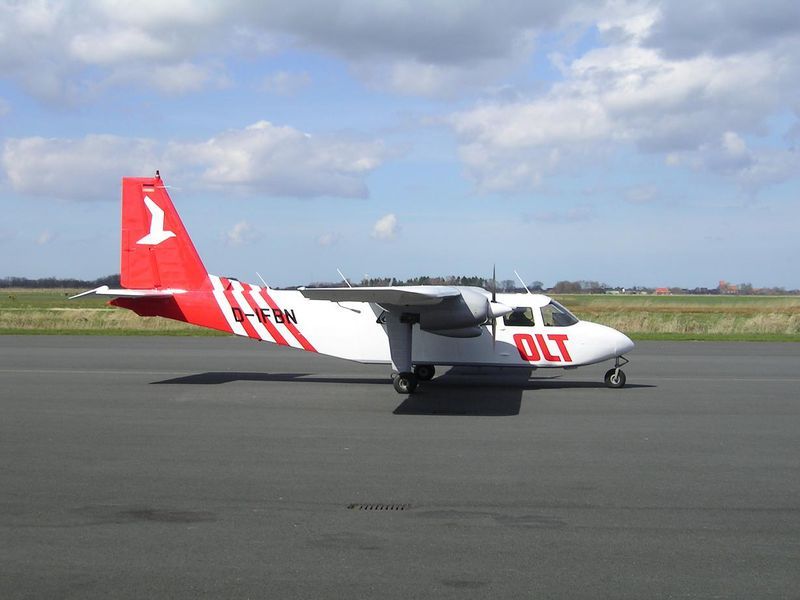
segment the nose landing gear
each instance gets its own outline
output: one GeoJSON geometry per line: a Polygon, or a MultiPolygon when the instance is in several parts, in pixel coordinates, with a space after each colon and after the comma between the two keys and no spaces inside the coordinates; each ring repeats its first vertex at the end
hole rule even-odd
{"type": "Polygon", "coordinates": [[[615,367],[606,372],[604,379],[605,385],[610,388],[621,388],[625,386],[626,382],[626,376],[620,367],[628,363],[630,361],[623,356],[618,356],[615,360],[615,367]]]}

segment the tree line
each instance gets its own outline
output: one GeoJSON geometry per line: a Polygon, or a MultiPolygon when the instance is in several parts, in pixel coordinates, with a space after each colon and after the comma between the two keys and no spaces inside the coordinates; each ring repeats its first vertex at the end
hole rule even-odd
{"type": "Polygon", "coordinates": [[[120,287],[120,278],[119,273],[102,277],[92,280],[88,280],[72,278],[58,278],[54,277],[38,278],[35,279],[15,276],[0,278],[0,288],[93,288],[105,285],[112,287],[120,287]]]}

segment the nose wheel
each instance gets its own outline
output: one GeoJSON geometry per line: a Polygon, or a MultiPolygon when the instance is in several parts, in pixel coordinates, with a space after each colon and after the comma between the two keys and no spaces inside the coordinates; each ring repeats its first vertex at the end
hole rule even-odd
{"type": "Polygon", "coordinates": [[[626,378],[625,374],[620,367],[629,362],[624,356],[616,357],[615,367],[609,370],[605,373],[604,380],[606,386],[615,389],[624,387],[626,383],[626,378]]]}

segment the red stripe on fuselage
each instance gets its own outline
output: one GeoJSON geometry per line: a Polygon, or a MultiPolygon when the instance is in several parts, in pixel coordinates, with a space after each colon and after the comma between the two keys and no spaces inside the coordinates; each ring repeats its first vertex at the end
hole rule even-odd
{"type": "MultiPolygon", "coordinates": [[[[220,278],[224,290],[225,296],[231,307],[237,307],[243,311],[243,316],[248,314],[255,315],[259,307],[253,308],[247,299],[247,295],[243,287],[241,294],[245,301],[245,306],[240,306],[234,295],[229,280],[225,278],[220,278]]],[[[276,327],[265,318],[263,323],[269,334],[277,344],[286,346],[288,344],[282,334],[278,331],[276,327]]],[[[262,338],[255,329],[249,318],[246,315],[242,323],[249,337],[256,339],[261,340],[262,338]]]]}
{"type": "MultiPolygon", "coordinates": [[[[313,346],[298,329],[290,319],[284,316],[284,324],[301,345],[305,351],[317,352],[313,346]]],[[[270,296],[266,288],[260,289],[260,294],[267,302],[270,307],[275,311],[281,311],[281,310],[270,296]]]]}

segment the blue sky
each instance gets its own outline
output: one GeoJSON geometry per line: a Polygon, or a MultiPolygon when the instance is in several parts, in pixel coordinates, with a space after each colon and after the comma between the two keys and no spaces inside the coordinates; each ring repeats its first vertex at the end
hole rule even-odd
{"type": "Polygon", "coordinates": [[[622,285],[715,286],[718,280],[800,288],[797,224],[800,220],[800,86],[800,9],[795,2],[775,0],[755,8],[743,0],[705,2],[701,9],[687,2],[446,2],[230,2],[97,2],[0,2],[0,203],[7,218],[0,221],[0,275],[95,277],[119,271],[119,180],[160,171],[208,269],[250,281],[258,270],[273,286],[335,280],[337,266],[355,280],[368,275],[488,274],[496,262],[500,279],[512,278],[515,268],[529,281],[596,280],[622,285]]]}

